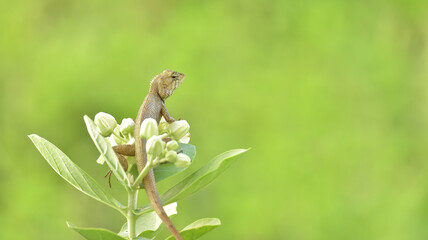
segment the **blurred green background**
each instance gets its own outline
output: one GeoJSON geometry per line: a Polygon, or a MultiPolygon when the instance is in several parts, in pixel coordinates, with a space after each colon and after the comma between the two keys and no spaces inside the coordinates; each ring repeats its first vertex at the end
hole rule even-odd
{"type": "MultiPolygon", "coordinates": [[[[310,1],[222,0],[218,1],[127,1],[19,0],[1,1],[0,16],[0,128],[1,132],[0,189],[0,239],[84,239],[64,225],[67,219],[75,225],[102,227],[118,231],[125,220],[120,214],[80,193],[55,174],[26,136],[34,132],[53,142],[107,189],[109,184],[103,177],[108,168],[96,164],[97,151],[86,131],[82,116],[86,114],[92,117],[99,111],[111,113],[118,119],[134,117],[148,89],[151,78],[167,68],[185,73],[187,78],[166,104],[172,116],[185,119],[191,124],[192,142],[197,146],[198,154],[189,172],[202,166],[218,153],[234,148],[252,148],[222,176],[206,189],[178,203],[179,215],[172,219],[180,229],[195,220],[204,217],[219,217],[224,224],[202,239],[288,239],[299,240],[326,239],[428,239],[428,107],[428,3],[424,1],[310,1]]],[[[159,183],[162,192],[186,174],[159,183]]],[[[122,200],[124,193],[114,179],[112,192],[122,200]]]]}

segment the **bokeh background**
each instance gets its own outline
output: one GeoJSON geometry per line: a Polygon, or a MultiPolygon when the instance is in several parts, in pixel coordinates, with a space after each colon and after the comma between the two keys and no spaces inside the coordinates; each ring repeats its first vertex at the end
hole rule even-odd
{"type": "MultiPolygon", "coordinates": [[[[26,136],[34,132],[53,142],[107,189],[109,184],[103,177],[108,169],[95,163],[98,154],[86,130],[82,117],[86,114],[92,117],[99,111],[111,113],[118,119],[134,117],[148,89],[151,78],[167,68],[185,73],[187,78],[166,104],[173,117],[186,119],[191,124],[192,142],[197,146],[198,154],[188,173],[160,182],[159,189],[164,190],[223,151],[234,148],[253,148],[207,189],[179,202],[179,215],[172,219],[180,229],[195,220],[204,217],[219,217],[224,224],[202,239],[291,239],[295,240],[368,239],[428,239],[428,107],[428,3],[422,0],[364,1],[229,0],[211,1],[140,1],[20,0],[1,1],[0,16],[0,126],[1,132],[0,189],[0,239],[84,239],[65,226],[66,219],[76,225],[102,227],[118,231],[125,220],[120,214],[80,193],[55,174],[26,136]]],[[[124,193],[114,179],[112,192],[122,201],[124,193]]]]}

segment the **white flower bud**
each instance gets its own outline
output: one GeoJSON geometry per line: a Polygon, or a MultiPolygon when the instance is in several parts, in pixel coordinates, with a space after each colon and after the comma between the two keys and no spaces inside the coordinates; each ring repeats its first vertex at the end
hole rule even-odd
{"type": "Polygon", "coordinates": [[[149,154],[155,157],[160,156],[163,152],[166,144],[165,143],[160,136],[156,136],[156,135],[149,138],[146,143],[146,148],[147,154],[149,154]]]}
{"type": "Polygon", "coordinates": [[[130,118],[126,118],[124,119],[123,119],[121,124],[120,125],[120,132],[124,135],[133,134],[134,129],[135,125],[135,122],[130,118]]]}
{"type": "Polygon", "coordinates": [[[165,157],[166,161],[171,162],[175,162],[177,158],[177,153],[174,151],[168,151],[165,155],[165,157]]]}
{"type": "Polygon", "coordinates": [[[179,146],[180,145],[176,142],[178,141],[172,140],[168,142],[167,142],[166,146],[167,150],[177,150],[179,146]]]}
{"type": "Polygon", "coordinates": [[[140,133],[140,137],[146,139],[148,139],[153,136],[158,134],[158,126],[156,120],[152,118],[145,118],[141,126],[140,133]]]}
{"type": "Polygon", "coordinates": [[[188,132],[185,136],[180,139],[179,142],[182,143],[188,144],[190,141],[190,133],[188,132]]]}
{"type": "Polygon", "coordinates": [[[185,136],[189,131],[190,127],[190,126],[187,121],[183,120],[178,120],[180,121],[176,121],[170,124],[168,131],[168,132],[173,140],[178,140],[185,136]]]}
{"type": "Polygon", "coordinates": [[[183,168],[188,167],[191,163],[191,161],[190,157],[182,153],[179,153],[177,156],[177,158],[175,162],[174,161],[175,166],[179,168],[183,168]]]}
{"type": "Polygon", "coordinates": [[[108,113],[100,112],[98,113],[97,113],[94,119],[94,121],[100,133],[105,137],[106,137],[112,134],[113,131],[117,125],[117,123],[114,117],[108,113]]]}

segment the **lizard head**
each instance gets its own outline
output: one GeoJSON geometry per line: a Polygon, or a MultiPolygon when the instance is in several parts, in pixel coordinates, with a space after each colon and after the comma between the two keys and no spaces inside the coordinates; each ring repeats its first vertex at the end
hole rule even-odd
{"type": "Polygon", "coordinates": [[[164,100],[173,94],[174,90],[182,83],[185,77],[185,75],[181,73],[167,69],[160,74],[155,77],[154,80],[157,84],[158,92],[159,96],[164,100]]]}

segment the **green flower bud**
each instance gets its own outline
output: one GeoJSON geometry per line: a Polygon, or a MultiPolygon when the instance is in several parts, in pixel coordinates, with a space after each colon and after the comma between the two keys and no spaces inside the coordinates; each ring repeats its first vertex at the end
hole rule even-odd
{"type": "Polygon", "coordinates": [[[158,134],[158,126],[156,120],[152,118],[145,118],[141,126],[140,133],[140,137],[146,139],[148,139],[152,137],[153,136],[158,134]]]}
{"type": "Polygon", "coordinates": [[[178,140],[185,136],[189,131],[190,127],[190,126],[187,121],[183,120],[178,120],[180,121],[176,121],[170,124],[168,131],[168,132],[173,140],[178,140]]]}
{"type": "Polygon", "coordinates": [[[116,128],[117,124],[116,120],[115,119],[112,115],[102,112],[98,112],[100,113],[97,113],[94,119],[94,121],[100,133],[105,137],[106,137],[112,134],[113,130],[116,128]]]}
{"type": "Polygon", "coordinates": [[[165,155],[165,157],[166,161],[171,162],[175,162],[177,158],[177,153],[174,151],[168,151],[165,155]]]}
{"type": "Polygon", "coordinates": [[[191,160],[190,157],[182,153],[178,153],[180,154],[177,154],[177,158],[175,162],[174,161],[175,166],[179,168],[183,168],[187,167],[191,164],[191,160]]]}
{"type": "Polygon", "coordinates": [[[146,143],[146,148],[147,154],[149,154],[153,156],[154,157],[160,156],[163,152],[166,144],[165,143],[160,136],[156,136],[156,135],[149,138],[146,143]]]}
{"type": "Polygon", "coordinates": [[[110,137],[113,137],[114,141],[119,145],[125,144],[127,142],[122,139],[118,137],[117,136],[117,135],[121,137],[120,134],[121,134],[120,131],[120,126],[117,126],[114,130],[114,134],[110,137]]]}
{"type": "Polygon", "coordinates": [[[130,118],[127,118],[123,119],[121,124],[120,125],[120,132],[124,135],[133,134],[135,125],[135,122],[130,118]]]}
{"type": "Polygon", "coordinates": [[[176,142],[178,141],[172,140],[168,142],[167,142],[166,146],[167,150],[177,150],[179,146],[180,145],[176,142]]]}

